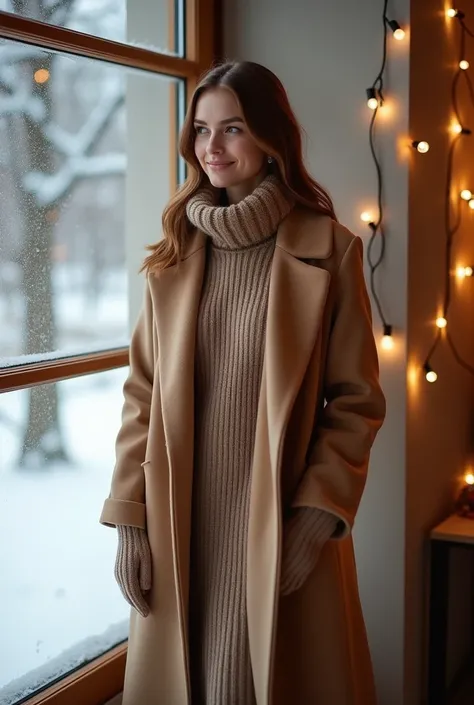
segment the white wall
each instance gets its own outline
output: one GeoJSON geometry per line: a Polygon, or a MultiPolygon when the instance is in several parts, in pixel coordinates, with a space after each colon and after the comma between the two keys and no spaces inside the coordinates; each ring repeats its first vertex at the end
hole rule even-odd
{"type": "MultiPolygon", "coordinates": [[[[370,112],[366,106],[365,89],[372,84],[380,68],[382,47],[382,4],[379,0],[341,1],[324,2],[316,0],[224,0],[224,48],[227,57],[257,61],[271,68],[283,81],[297,115],[308,135],[307,156],[311,173],[332,192],[340,221],[367,241],[369,234],[358,218],[361,211],[376,205],[376,177],[369,150],[368,131],[370,112]]],[[[380,705],[410,705],[403,702],[405,499],[406,343],[404,338],[407,310],[407,267],[408,163],[397,155],[397,138],[407,133],[409,77],[408,72],[408,41],[397,43],[390,38],[386,116],[378,124],[385,179],[387,230],[387,264],[380,269],[379,288],[386,315],[394,326],[397,338],[395,351],[380,351],[382,383],[388,399],[387,419],[374,447],[368,484],[358,517],[355,538],[361,594],[374,663],[380,705]]],[[[401,25],[409,21],[409,0],[390,2],[392,15],[401,25]]],[[[374,309],[374,321],[380,338],[380,326],[374,309]]]]}

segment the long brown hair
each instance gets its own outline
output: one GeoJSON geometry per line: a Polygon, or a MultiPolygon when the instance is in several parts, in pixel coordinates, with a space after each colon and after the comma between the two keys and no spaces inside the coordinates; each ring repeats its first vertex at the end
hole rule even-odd
{"type": "Polygon", "coordinates": [[[201,79],[192,97],[180,136],[179,151],[189,167],[186,181],[168,203],[163,212],[162,223],[164,238],[154,245],[147,247],[152,253],[146,257],[142,268],[148,271],[164,269],[179,262],[187,239],[194,228],[187,218],[186,205],[191,196],[210,181],[197,160],[194,147],[195,139],[194,117],[198,99],[207,90],[223,85],[233,92],[240,106],[249,131],[262,150],[274,158],[269,170],[276,174],[293,196],[296,202],[336,219],[333,203],[327,191],[310,176],[304,164],[302,150],[301,128],[290,105],[286,92],[281,82],[270,70],[259,64],[247,61],[233,61],[223,63],[212,68],[201,79]]]}

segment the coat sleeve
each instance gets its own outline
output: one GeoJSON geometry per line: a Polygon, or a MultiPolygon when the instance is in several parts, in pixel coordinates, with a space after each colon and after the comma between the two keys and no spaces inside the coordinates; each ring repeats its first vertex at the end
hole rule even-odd
{"type": "Polygon", "coordinates": [[[129,373],[123,389],[124,401],[122,412],[122,423],[116,439],[116,462],[112,478],[110,495],[105,501],[100,519],[101,523],[109,526],[126,525],[144,529],[146,524],[144,471],[142,465],[144,461],[148,434],[154,370],[153,326],[152,305],[149,287],[147,283],[141,311],[132,335],[130,346],[130,364],[129,373]]]}
{"type": "Polygon", "coordinates": [[[371,310],[363,273],[363,248],[360,238],[353,237],[343,257],[337,274],[334,310],[328,345],[324,378],[325,406],[316,420],[307,466],[299,483],[292,505],[294,507],[314,507],[332,513],[339,521],[334,538],[343,538],[351,531],[365,484],[371,447],[385,416],[385,399],[379,384],[379,372],[378,357],[372,327],[371,310]]]}

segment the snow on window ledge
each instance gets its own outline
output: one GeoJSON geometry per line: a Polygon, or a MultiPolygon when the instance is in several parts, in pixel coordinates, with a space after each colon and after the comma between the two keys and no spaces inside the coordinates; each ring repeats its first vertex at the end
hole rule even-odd
{"type": "Polygon", "coordinates": [[[89,637],[63,652],[40,667],[31,671],[0,689],[0,704],[5,705],[13,705],[18,704],[34,694],[75,670],[85,665],[114,647],[128,638],[128,619],[119,623],[112,625],[102,634],[89,637]]]}
{"type": "Polygon", "coordinates": [[[90,347],[84,346],[77,348],[64,351],[57,350],[39,354],[40,353],[28,354],[18,356],[4,357],[0,356],[0,369],[19,366],[27,364],[34,364],[46,362],[57,361],[75,356],[81,356],[89,354],[106,353],[129,346],[130,341],[124,338],[109,341],[106,348],[97,349],[97,347],[90,347]]]}

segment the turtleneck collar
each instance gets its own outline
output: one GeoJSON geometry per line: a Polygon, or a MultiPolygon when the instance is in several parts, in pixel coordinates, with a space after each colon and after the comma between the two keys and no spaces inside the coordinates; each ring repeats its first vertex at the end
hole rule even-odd
{"type": "Polygon", "coordinates": [[[186,206],[187,215],[191,223],[211,237],[214,246],[220,249],[237,250],[258,244],[274,234],[283,218],[288,214],[293,206],[294,202],[281,183],[275,176],[269,175],[261,182],[252,193],[236,204],[226,206],[216,205],[216,195],[218,191],[212,187],[204,188],[191,197],[186,206]]]}

